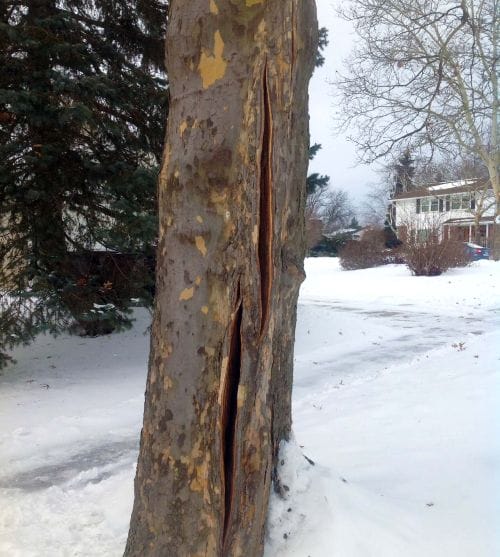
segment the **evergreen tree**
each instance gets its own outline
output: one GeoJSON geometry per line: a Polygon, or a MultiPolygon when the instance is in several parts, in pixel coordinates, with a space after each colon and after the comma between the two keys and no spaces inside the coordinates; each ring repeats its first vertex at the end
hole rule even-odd
{"type": "Polygon", "coordinates": [[[394,165],[395,187],[395,194],[406,192],[413,188],[413,178],[415,174],[415,162],[411,155],[410,149],[406,149],[398,159],[397,163],[394,165]]]}
{"type": "MultiPolygon", "coordinates": [[[[325,189],[328,186],[330,178],[326,175],[321,175],[318,173],[312,173],[307,176],[306,189],[307,196],[325,189]]],[[[327,28],[323,27],[318,30],[318,39],[315,62],[315,68],[323,66],[325,59],[322,53],[329,43],[328,36],[328,32],[327,28]]],[[[321,144],[316,143],[309,147],[309,160],[312,160],[321,148],[321,144]]]]}
{"type": "Polygon", "coordinates": [[[329,42],[328,35],[328,28],[323,27],[318,30],[318,45],[315,62],[315,67],[320,67],[324,65],[325,59],[322,53],[324,49],[328,46],[329,42]]]}
{"type": "MultiPolygon", "coordinates": [[[[307,196],[323,190],[329,185],[330,177],[326,175],[321,175],[318,173],[312,173],[307,176],[306,183],[306,190],[307,196]]],[[[309,160],[312,160],[321,148],[321,144],[315,143],[309,149],[309,160]]]]}
{"type": "Polygon", "coordinates": [[[27,0],[1,3],[0,12],[0,220],[0,288],[1,292],[0,347],[28,339],[42,329],[58,330],[73,316],[80,321],[93,320],[125,322],[129,301],[117,289],[115,275],[127,275],[127,288],[134,290],[133,280],[143,287],[144,297],[150,292],[139,269],[145,267],[126,260],[125,269],[117,268],[125,260],[118,255],[91,261],[90,253],[98,247],[114,254],[126,253],[151,259],[156,232],[156,179],[162,147],[167,104],[166,83],[163,67],[163,43],[166,20],[166,0],[27,0]]]}
{"type": "Polygon", "coordinates": [[[354,215],[351,220],[349,226],[349,228],[353,229],[358,230],[361,228],[358,221],[356,217],[354,215]]]}

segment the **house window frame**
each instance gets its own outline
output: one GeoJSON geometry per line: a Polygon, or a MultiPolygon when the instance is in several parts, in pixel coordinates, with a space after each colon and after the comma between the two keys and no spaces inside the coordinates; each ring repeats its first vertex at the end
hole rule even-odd
{"type": "Polygon", "coordinates": [[[472,209],[471,208],[471,194],[469,193],[462,193],[461,196],[461,209],[466,210],[472,209]]]}
{"type": "Polygon", "coordinates": [[[450,204],[451,210],[460,210],[461,208],[461,202],[462,198],[461,194],[452,194],[450,197],[451,202],[450,204]]]}
{"type": "Polygon", "coordinates": [[[423,213],[427,213],[430,212],[431,208],[431,198],[429,197],[425,197],[421,199],[420,207],[420,211],[423,213]]]}

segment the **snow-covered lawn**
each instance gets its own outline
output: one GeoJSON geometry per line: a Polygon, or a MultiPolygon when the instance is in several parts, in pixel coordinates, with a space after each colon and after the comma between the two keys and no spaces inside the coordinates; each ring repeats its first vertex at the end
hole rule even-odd
{"type": "MultiPolygon", "coordinates": [[[[316,557],[495,557],[500,554],[500,432],[499,420],[500,328],[497,310],[500,302],[500,263],[485,261],[432,278],[412,277],[404,267],[394,265],[361,271],[341,272],[335,259],[310,259],[305,263],[308,276],[301,293],[297,334],[294,397],[294,443],[283,448],[283,481],[290,488],[288,501],[272,498],[266,556],[316,557]],[[312,467],[301,453],[316,463],[312,467]]],[[[132,502],[133,477],[141,423],[148,342],[148,313],[138,312],[136,326],[126,333],[93,339],[40,337],[35,344],[16,350],[17,365],[5,370],[0,378],[0,557],[118,556],[122,554],[132,502]]]]}

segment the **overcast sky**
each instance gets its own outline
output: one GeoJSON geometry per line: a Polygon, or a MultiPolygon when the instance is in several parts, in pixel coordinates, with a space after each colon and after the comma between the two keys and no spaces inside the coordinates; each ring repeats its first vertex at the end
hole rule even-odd
{"type": "Polygon", "coordinates": [[[354,145],[348,142],[346,138],[335,133],[333,129],[334,101],[332,97],[332,86],[328,84],[328,80],[332,80],[336,70],[340,69],[343,59],[348,54],[353,42],[352,30],[348,24],[336,16],[333,0],[316,0],[318,13],[318,22],[320,27],[326,27],[329,32],[329,45],[323,52],[325,59],[324,66],[315,70],[310,86],[310,120],[311,142],[321,144],[322,148],[310,164],[310,171],[330,175],[330,187],[347,190],[355,202],[361,202],[369,184],[377,182],[379,178],[375,172],[375,168],[357,163],[354,145]]]}

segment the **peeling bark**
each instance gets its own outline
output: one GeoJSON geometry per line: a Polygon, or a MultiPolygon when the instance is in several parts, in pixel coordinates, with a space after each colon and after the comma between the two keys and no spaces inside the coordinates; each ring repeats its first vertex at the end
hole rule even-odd
{"type": "Polygon", "coordinates": [[[317,30],[313,0],[171,0],[166,58],[170,84],[170,109],[164,157],[159,183],[160,231],[157,266],[157,292],[141,444],[135,484],[135,499],[125,556],[203,556],[252,557],[262,555],[267,506],[279,443],[290,432],[293,347],[298,289],[303,278],[305,182],[308,148],[307,88],[313,65],[317,30]]]}

